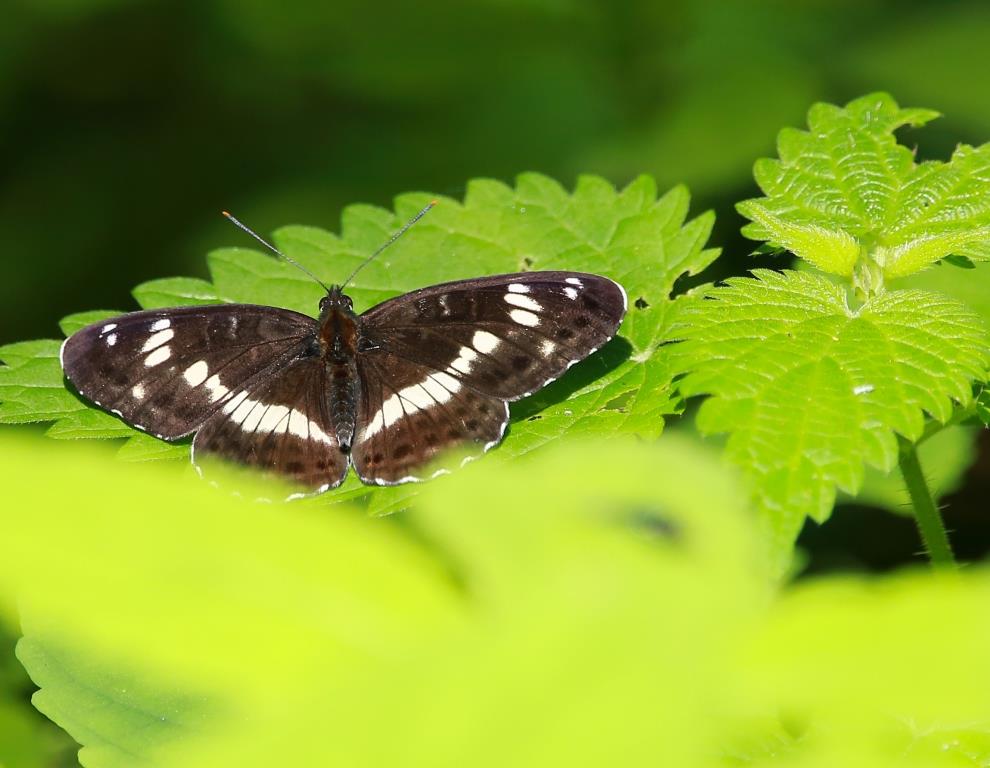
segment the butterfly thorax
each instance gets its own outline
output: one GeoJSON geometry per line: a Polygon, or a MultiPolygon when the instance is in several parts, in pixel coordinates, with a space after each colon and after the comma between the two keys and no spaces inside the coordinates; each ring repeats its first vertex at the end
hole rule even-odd
{"type": "Polygon", "coordinates": [[[348,452],[353,442],[360,389],[360,380],[357,367],[357,355],[359,336],[359,321],[352,308],[350,298],[342,294],[338,288],[334,288],[321,302],[321,313],[318,323],[318,333],[317,338],[320,356],[326,368],[326,400],[327,412],[331,417],[342,451],[348,452]]]}

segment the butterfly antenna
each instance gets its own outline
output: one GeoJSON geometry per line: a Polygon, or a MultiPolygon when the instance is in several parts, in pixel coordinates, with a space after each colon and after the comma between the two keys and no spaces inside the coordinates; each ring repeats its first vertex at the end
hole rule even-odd
{"type": "Polygon", "coordinates": [[[349,284],[356,274],[391,245],[405,233],[434,207],[438,204],[438,200],[432,200],[403,226],[397,231],[383,244],[357,266],[342,284],[342,288],[349,284]]]}
{"type": "Polygon", "coordinates": [[[235,225],[243,231],[250,235],[260,243],[280,257],[303,272],[319,284],[326,290],[328,294],[331,292],[329,287],[309,270],[293,259],[287,256],[248,227],[227,211],[222,211],[222,214],[235,225]]]}

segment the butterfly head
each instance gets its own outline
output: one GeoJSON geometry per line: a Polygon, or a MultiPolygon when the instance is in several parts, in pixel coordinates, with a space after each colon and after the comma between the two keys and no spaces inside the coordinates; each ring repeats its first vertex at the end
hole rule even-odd
{"type": "Polygon", "coordinates": [[[320,302],[320,313],[324,316],[335,310],[347,312],[353,312],[353,304],[351,298],[343,293],[342,286],[334,285],[329,288],[326,296],[323,297],[320,302]]]}

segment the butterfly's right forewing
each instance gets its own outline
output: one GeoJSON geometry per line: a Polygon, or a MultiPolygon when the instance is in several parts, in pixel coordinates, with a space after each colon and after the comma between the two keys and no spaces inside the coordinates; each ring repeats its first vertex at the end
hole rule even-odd
{"type": "Polygon", "coordinates": [[[262,306],[230,304],[134,312],[88,326],[68,338],[62,348],[62,365],[66,376],[83,396],[138,428],[165,439],[174,439],[190,434],[256,376],[277,368],[298,353],[314,332],[314,319],[291,311],[262,306]]]}

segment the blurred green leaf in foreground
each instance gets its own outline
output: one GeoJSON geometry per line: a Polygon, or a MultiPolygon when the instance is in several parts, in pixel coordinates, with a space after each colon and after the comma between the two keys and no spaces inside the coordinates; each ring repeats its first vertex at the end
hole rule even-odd
{"type": "Polygon", "coordinates": [[[782,753],[795,766],[951,765],[987,743],[990,663],[982,649],[990,631],[990,577],[980,569],[940,581],[918,573],[872,582],[838,578],[773,595],[741,490],[725,469],[671,435],[656,447],[616,441],[569,444],[506,464],[475,463],[442,484],[431,484],[400,524],[314,504],[262,505],[231,498],[198,482],[177,481],[160,465],[122,465],[102,456],[53,443],[0,441],[0,459],[11,474],[4,538],[0,542],[0,606],[21,609],[25,636],[17,653],[40,688],[35,703],[81,742],[87,767],[331,765],[660,765],[695,766],[776,764],[782,753]]]}

